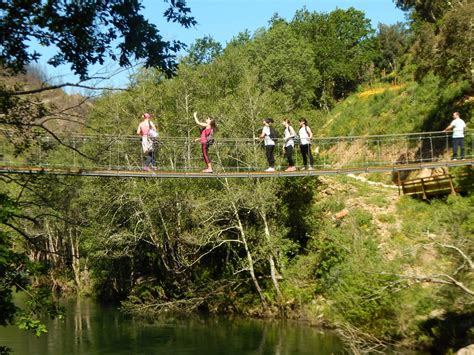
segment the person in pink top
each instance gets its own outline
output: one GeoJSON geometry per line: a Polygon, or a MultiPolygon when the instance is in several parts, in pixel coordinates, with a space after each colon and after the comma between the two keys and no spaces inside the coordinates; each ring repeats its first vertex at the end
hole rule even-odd
{"type": "Polygon", "coordinates": [[[201,133],[199,140],[201,144],[203,158],[207,168],[201,172],[213,173],[212,166],[208,153],[209,146],[214,143],[214,139],[213,135],[216,128],[216,124],[214,119],[210,117],[207,118],[205,122],[198,121],[197,112],[194,112],[194,118],[196,123],[202,128],[201,133]]]}
{"type": "Polygon", "coordinates": [[[144,170],[150,170],[149,166],[151,165],[152,169],[156,169],[156,165],[154,147],[154,140],[157,136],[157,130],[155,125],[151,120],[151,116],[149,113],[145,113],[142,115],[143,121],[139,125],[137,129],[137,134],[141,136],[142,140],[142,150],[145,156],[144,170]]]}

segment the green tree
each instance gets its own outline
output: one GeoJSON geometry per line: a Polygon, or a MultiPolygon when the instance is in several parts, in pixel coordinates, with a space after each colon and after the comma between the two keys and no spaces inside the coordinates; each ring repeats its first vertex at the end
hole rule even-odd
{"type": "Polygon", "coordinates": [[[42,274],[44,266],[29,259],[27,254],[20,246],[20,241],[15,236],[15,232],[19,233],[24,237],[29,237],[27,233],[17,225],[19,220],[30,220],[19,210],[19,204],[4,193],[0,193],[0,308],[0,326],[11,324],[16,324],[20,329],[31,330],[38,336],[47,331],[46,327],[38,320],[38,315],[44,312],[53,317],[60,316],[61,312],[58,306],[51,300],[51,290],[44,287],[32,287],[31,278],[42,274]],[[17,292],[25,292],[28,298],[25,306],[20,308],[15,303],[13,296],[17,292]]]}
{"type": "Polygon", "coordinates": [[[284,111],[292,110],[298,107],[308,107],[314,100],[314,93],[319,85],[321,79],[319,74],[315,67],[314,60],[314,54],[310,45],[301,37],[285,22],[281,20],[276,20],[272,24],[269,30],[261,33],[256,36],[249,50],[249,61],[259,69],[258,77],[262,90],[269,90],[281,93],[285,96],[288,108],[284,111]]]}
{"type": "MultiPolygon", "coordinates": [[[[146,20],[140,12],[142,6],[139,0],[111,0],[76,1],[56,0],[45,2],[40,0],[22,1],[7,0],[1,4],[2,20],[0,27],[1,39],[0,66],[11,69],[15,73],[25,70],[26,66],[39,58],[40,54],[29,49],[28,41],[34,40],[44,46],[57,46],[58,52],[47,61],[50,65],[70,64],[74,73],[84,80],[88,78],[88,66],[95,63],[103,64],[107,56],[116,61],[122,66],[129,66],[132,60],[145,60],[145,65],[162,68],[165,73],[172,74],[176,66],[174,54],[183,47],[183,43],[179,41],[168,42],[163,40],[157,28],[146,20]]],[[[172,1],[164,14],[166,20],[177,22],[186,27],[194,26],[197,22],[189,14],[190,10],[184,1],[172,1]]]]}
{"type": "Polygon", "coordinates": [[[345,10],[339,9],[327,14],[311,13],[305,9],[297,12],[291,24],[296,30],[313,48],[313,58],[314,64],[321,76],[322,81],[318,88],[316,95],[319,106],[327,108],[331,107],[334,99],[339,99],[346,96],[351,92],[365,79],[372,62],[376,57],[376,42],[373,36],[374,31],[364,13],[353,8],[345,10]]]}
{"type": "MultiPolygon", "coordinates": [[[[87,84],[94,78],[89,75],[90,64],[103,64],[108,57],[123,67],[143,61],[145,67],[155,67],[168,76],[176,74],[176,53],[185,46],[181,41],[165,42],[156,27],[148,22],[141,13],[142,7],[140,0],[112,0],[75,1],[57,0],[45,2],[40,0],[28,1],[20,1],[8,0],[0,5],[2,13],[0,51],[0,61],[2,80],[0,87],[1,124],[20,131],[18,136],[27,139],[34,140],[34,134],[29,134],[33,128],[45,130],[57,139],[50,124],[45,123],[54,120],[72,121],[70,117],[61,114],[71,109],[70,107],[57,110],[54,104],[44,102],[42,93],[69,86],[75,86],[95,90],[94,85],[87,84]],[[57,48],[56,53],[47,62],[54,66],[69,64],[73,72],[79,76],[80,81],[76,83],[67,82],[55,85],[47,85],[40,83],[35,87],[30,86],[22,80],[9,80],[8,75],[25,72],[28,65],[38,60],[40,54],[31,49],[30,41],[35,41],[43,46],[57,48]]],[[[186,27],[193,26],[196,22],[184,0],[172,0],[164,14],[167,21],[172,21],[186,27]]]]}
{"type": "Polygon", "coordinates": [[[214,59],[222,53],[223,49],[221,44],[213,39],[211,36],[207,36],[196,40],[194,44],[191,45],[188,51],[188,59],[190,63],[195,65],[204,64],[208,64],[214,59]]]}
{"type": "MultiPolygon", "coordinates": [[[[413,11],[413,15],[415,19],[419,18],[423,21],[436,22],[443,17],[444,13],[453,6],[450,1],[442,0],[427,0],[423,1],[413,0],[394,0],[396,6],[405,11],[413,11]]],[[[465,3],[468,1],[458,1],[458,3],[465,3]]]]}
{"type": "MultiPolygon", "coordinates": [[[[164,42],[157,28],[146,20],[141,13],[142,6],[139,0],[81,1],[54,0],[45,2],[40,0],[28,1],[6,0],[1,5],[0,63],[3,79],[0,88],[1,124],[17,128],[20,132],[14,148],[22,148],[21,139],[30,138],[34,143],[35,134],[26,134],[33,128],[42,128],[51,133],[57,140],[61,140],[46,122],[55,116],[54,106],[44,103],[40,93],[66,86],[70,83],[53,86],[42,86],[26,90],[19,82],[8,81],[8,75],[24,72],[27,66],[39,58],[39,54],[30,49],[29,41],[34,40],[44,46],[57,47],[57,52],[48,61],[53,65],[70,64],[72,70],[83,81],[90,79],[88,68],[93,64],[102,64],[108,56],[122,66],[130,65],[134,61],[144,60],[145,66],[157,67],[161,72],[170,75],[174,74],[176,66],[175,53],[184,46],[180,41],[164,42]]],[[[31,243],[26,228],[30,226],[45,230],[41,217],[32,217],[28,214],[35,211],[33,202],[23,205],[21,213],[16,211],[17,207],[7,195],[2,194],[1,198],[0,271],[1,282],[0,299],[0,325],[10,323],[15,315],[19,316],[22,328],[35,329],[38,334],[46,329],[34,318],[43,306],[47,306],[51,300],[46,293],[39,289],[29,308],[22,311],[12,304],[12,294],[22,288],[29,276],[25,254],[16,252],[11,236],[19,236],[18,244],[35,250],[35,244],[31,243]]],[[[188,28],[197,22],[189,14],[190,10],[184,0],[172,1],[163,16],[167,19],[188,28]]],[[[36,178],[22,185],[21,191],[32,191],[32,195],[42,196],[41,190],[61,192],[54,187],[35,186],[36,178]]],[[[68,233],[71,229],[67,228],[50,235],[69,248],[67,238],[59,239],[63,232],[68,233]]],[[[75,250],[71,256],[73,264],[79,259],[77,238],[73,238],[75,250]]],[[[45,274],[45,265],[55,258],[49,256],[35,268],[45,274]]],[[[65,212],[78,212],[68,205],[65,212]]],[[[64,215],[63,225],[68,219],[72,216],[64,215]]],[[[56,201],[57,208],[62,201],[56,201]]],[[[15,193],[9,189],[8,195],[15,193]]],[[[46,253],[54,252],[46,248],[46,253]]],[[[60,148],[54,151],[60,154],[60,148]]],[[[69,266],[75,268],[77,264],[69,266]]]]}
{"type": "Polygon", "coordinates": [[[416,80],[420,81],[428,72],[432,72],[441,77],[447,83],[463,80],[474,82],[474,72],[473,65],[474,31],[473,18],[474,4],[469,1],[455,1],[451,2],[442,0],[422,1],[397,1],[397,6],[407,11],[412,11],[411,29],[414,39],[408,52],[412,53],[412,62],[415,67],[416,80]]]}
{"type": "Polygon", "coordinates": [[[439,36],[439,49],[437,57],[435,71],[444,78],[450,81],[455,81],[466,80],[471,81],[471,85],[474,85],[474,3],[472,3],[457,7],[447,12],[444,18],[439,36]]]}
{"type": "Polygon", "coordinates": [[[377,39],[379,50],[379,58],[375,63],[378,68],[388,74],[396,70],[398,65],[399,65],[403,55],[406,51],[408,47],[409,33],[404,23],[399,22],[393,25],[389,25],[379,24],[378,27],[377,39]]]}
{"type": "MultiPolygon", "coordinates": [[[[17,267],[20,261],[25,261],[25,256],[17,253],[12,250],[12,243],[8,234],[4,228],[0,231],[0,312],[1,310],[0,325],[3,326],[12,323],[17,309],[13,301],[13,288],[26,284],[25,278],[21,276],[21,272],[17,271],[17,267]]],[[[1,194],[0,197],[1,208],[0,213],[0,223],[3,225],[11,220],[15,212],[15,206],[12,200],[5,194],[1,194]]]]}

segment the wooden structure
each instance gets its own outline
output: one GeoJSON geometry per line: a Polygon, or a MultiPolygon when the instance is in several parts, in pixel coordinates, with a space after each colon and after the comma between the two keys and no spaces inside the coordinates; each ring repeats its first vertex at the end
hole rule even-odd
{"type": "Polygon", "coordinates": [[[451,194],[455,194],[461,190],[460,187],[455,187],[452,175],[448,174],[444,174],[442,175],[438,175],[427,177],[403,181],[400,186],[402,191],[404,195],[408,195],[424,199],[427,199],[431,197],[446,195],[451,194]]]}

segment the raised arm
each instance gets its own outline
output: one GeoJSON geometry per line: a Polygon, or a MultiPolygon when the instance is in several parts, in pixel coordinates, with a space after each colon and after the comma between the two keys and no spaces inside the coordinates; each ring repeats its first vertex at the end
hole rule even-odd
{"type": "Polygon", "coordinates": [[[193,116],[195,121],[199,126],[206,127],[207,125],[206,123],[202,122],[199,121],[197,117],[197,112],[194,112],[193,116]]]}

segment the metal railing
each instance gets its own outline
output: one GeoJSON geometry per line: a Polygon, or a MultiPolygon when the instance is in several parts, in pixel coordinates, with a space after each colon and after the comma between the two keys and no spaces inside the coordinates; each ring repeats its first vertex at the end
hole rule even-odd
{"type": "MultiPolygon", "coordinates": [[[[50,135],[39,133],[26,138],[27,146],[19,155],[18,142],[22,137],[15,136],[14,132],[0,129],[0,164],[7,167],[23,166],[45,168],[101,169],[106,170],[138,170],[143,167],[144,157],[141,150],[141,138],[137,136],[113,135],[86,135],[80,134],[54,137],[50,135]]],[[[312,141],[311,149],[314,161],[313,165],[315,169],[345,169],[445,161],[451,159],[451,132],[422,132],[416,133],[362,136],[328,137],[315,137],[312,141]]],[[[217,136],[215,143],[208,150],[215,169],[228,172],[259,171],[267,167],[262,141],[248,138],[227,138],[217,136]]],[[[155,157],[160,170],[180,172],[195,171],[204,168],[200,142],[179,137],[160,137],[155,144],[155,157]]],[[[474,130],[467,130],[465,134],[465,159],[472,159],[474,150],[474,130]]],[[[284,144],[281,137],[275,149],[276,166],[284,169],[287,165],[283,152],[284,144]]],[[[302,156],[298,146],[295,146],[294,157],[297,166],[302,167],[302,156]]]]}

